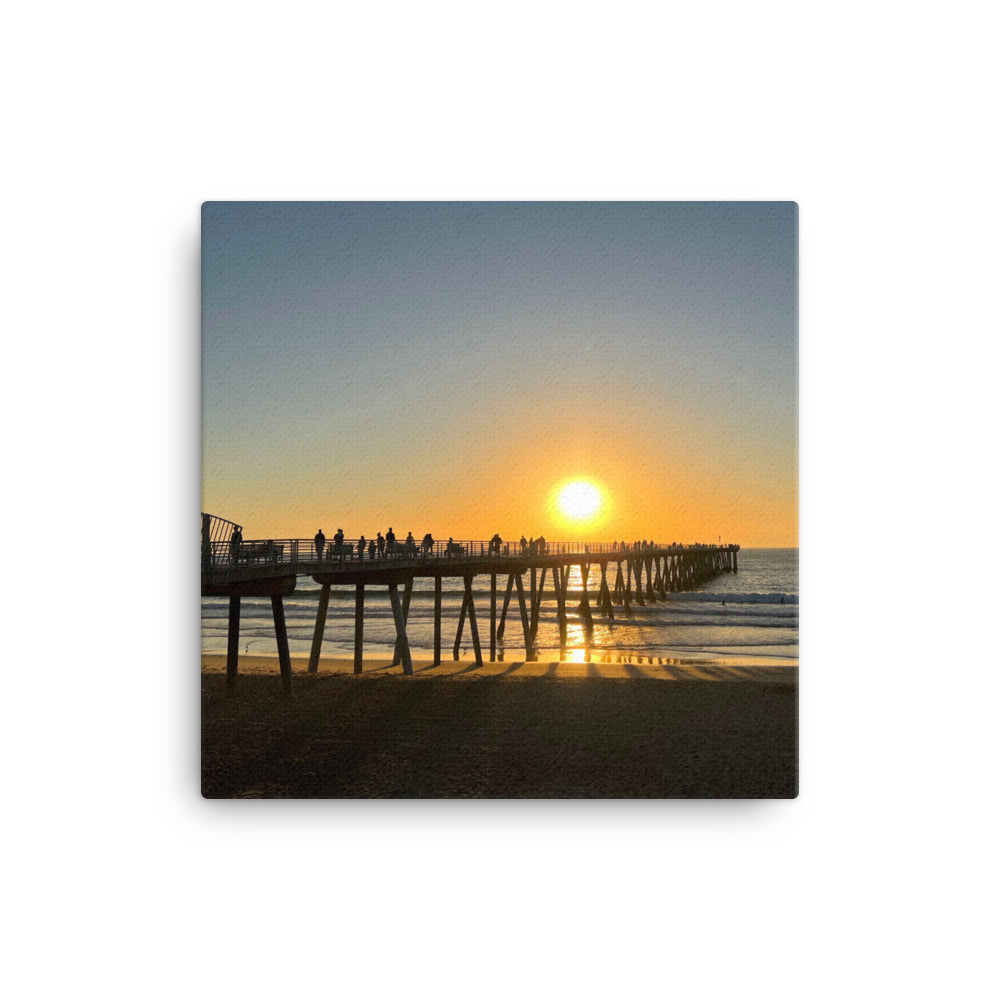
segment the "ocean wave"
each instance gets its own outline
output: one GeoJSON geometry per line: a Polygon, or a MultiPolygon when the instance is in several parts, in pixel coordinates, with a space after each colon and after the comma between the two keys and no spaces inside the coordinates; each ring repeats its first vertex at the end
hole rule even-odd
{"type": "MultiPolygon", "coordinates": [[[[673,640],[657,643],[650,643],[648,647],[653,648],[669,649],[678,648],[693,650],[711,651],[717,649],[727,649],[765,647],[789,647],[798,645],[798,637],[783,639],[772,637],[768,637],[757,640],[750,638],[742,638],[738,641],[726,642],[709,642],[693,643],[673,640]]],[[[598,644],[593,644],[591,648],[598,648],[598,644]]]]}
{"type": "Polygon", "coordinates": [[[797,594],[778,593],[698,592],[677,592],[669,595],[668,601],[721,603],[732,604],[776,604],[795,605],[799,603],[797,594]]]}

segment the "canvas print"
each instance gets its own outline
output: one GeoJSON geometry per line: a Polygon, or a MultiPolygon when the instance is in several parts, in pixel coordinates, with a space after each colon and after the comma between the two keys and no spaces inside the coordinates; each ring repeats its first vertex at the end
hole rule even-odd
{"type": "Polygon", "coordinates": [[[208,798],[791,798],[798,793],[797,206],[789,202],[210,202],[202,206],[202,447],[201,574],[202,794],[208,798]]]}

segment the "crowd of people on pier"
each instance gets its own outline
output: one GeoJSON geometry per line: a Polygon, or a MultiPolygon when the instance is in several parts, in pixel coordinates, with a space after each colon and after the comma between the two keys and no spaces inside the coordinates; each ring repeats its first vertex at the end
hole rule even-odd
{"type": "MultiPolygon", "coordinates": [[[[316,561],[407,559],[439,557],[454,558],[465,556],[514,556],[529,557],[550,555],[552,550],[543,535],[527,538],[523,534],[517,542],[505,542],[499,533],[495,533],[485,546],[481,543],[456,542],[451,536],[442,546],[428,531],[418,543],[412,532],[408,532],[404,540],[399,540],[390,525],[385,535],[378,531],[375,538],[367,539],[363,534],[356,542],[347,540],[342,527],[338,529],[329,542],[320,528],[313,539],[316,561]]],[[[240,528],[234,528],[229,545],[230,556],[233,562],[247,556],[265,544],[280,556],[281,548],[273,542],[244,544],[240,528]]],[[[610,552],[642,552],[659,548],[686,549],[685,545],[671,542],[669,546],[662,546],[651,540],[638,540],[631,542],[621,540],[610,543],[610,552]]],[[[713,547],[702,543],[695,543],[686,547],[696,549],[713,547]]],[[[608,551],[609,546],[604,542],[600,547],[600,551],[608,551]]],[[[591,551],[589,546],[583,546],[586,553],[591,551]]],[[[562,545],[556,551],[566,551],[562,545]]]]}
{"type": "Polygon", "coordinates": [[[657,549],[669,548],[672,549],[701,549],[712,548],[712,545],[705,543],[694,543],[687,546],[681,543],[674,541],[666,545],[659,545],[655,541],[639,540],[629,543],[624,541],[612,543],[612,551],[629,551],[636,552],[657,549]]]}
{"type": "MultiPolygon", "coordinates": [[[[431,532],[426,533],[418,544],[412,532],[408,532],[405,538],[399,541],[391,525],[384,535],[378,531],[375,538],[367,539],[363,535],[354,543],[345,540],[343,530],[339,528],[330,544],[320,528],[314,538],[314,545],[317,560],[342,560],[356,557],[359,561],[407,558],[427,558],[436,554],[436,543],[431,532]]],[[[443,554],[448,558],[465,554],[465,547],[450,537],[445,545],[443,554]]]]}
{"type": "Polygon", "coordinates": [[[430,532],[426,533],[418,544],[412,532],[408,532],[404,540],[399,540],[390,525],[385,535],[378,531],[375,538],[367,541],[363,534],[356,543],[346,541],[343,531],[340,527],[329,543],[321,528],[314,537],[314,547],[317,560],[343,560],[352,558],[375,560],[440,556],[449,558],[472,555],[506,555],[517,554],[534,556],[549,554],[549,546],[543,536],[526,538],[522,535],[518,543],[505,543],[499,533],[495,533],[485,547],[479,542],[479,552],[473,551],[473,543],[456,542],[451,536],[442,548],[430,532]]]}

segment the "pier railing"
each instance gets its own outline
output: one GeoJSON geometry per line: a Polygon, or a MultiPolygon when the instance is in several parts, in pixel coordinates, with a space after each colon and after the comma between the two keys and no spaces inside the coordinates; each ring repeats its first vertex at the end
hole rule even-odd
{"type": "Polygon", "coordinates": [[[724,544],[659,544],[652,542],[540,542],[501,541],[498,552],[490,540],[436,540],[428,545],[421,541],[397,540],[380,548],[377,541],[374,552],[370,551],[371,539],[344,539],[341,544],[326,538],[319,552],[314,539],[253,539],[234,542],[215,538],[210,541],[210,565],[204,568],[222,569],[240,566],[292,566],[304,564],[321,564],[325,567],[379,563],[417,563],[431,561],[518,559],[557,555],[634,556],[646,551],[712,551],[731,547],[724,544]]]}

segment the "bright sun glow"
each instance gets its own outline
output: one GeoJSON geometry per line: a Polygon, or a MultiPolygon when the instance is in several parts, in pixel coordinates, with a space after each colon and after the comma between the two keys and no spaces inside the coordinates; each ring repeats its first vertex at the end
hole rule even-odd
{"type": "Polygon", "coordinates": [[[558,503],[561,510],[568,519],[575,521],[583,521],[588,519],[596,513],[601,504],[602,498],[600,491],[591,483],[582,480],[569,483],[560,490],[558,497],[558,503]]]}

